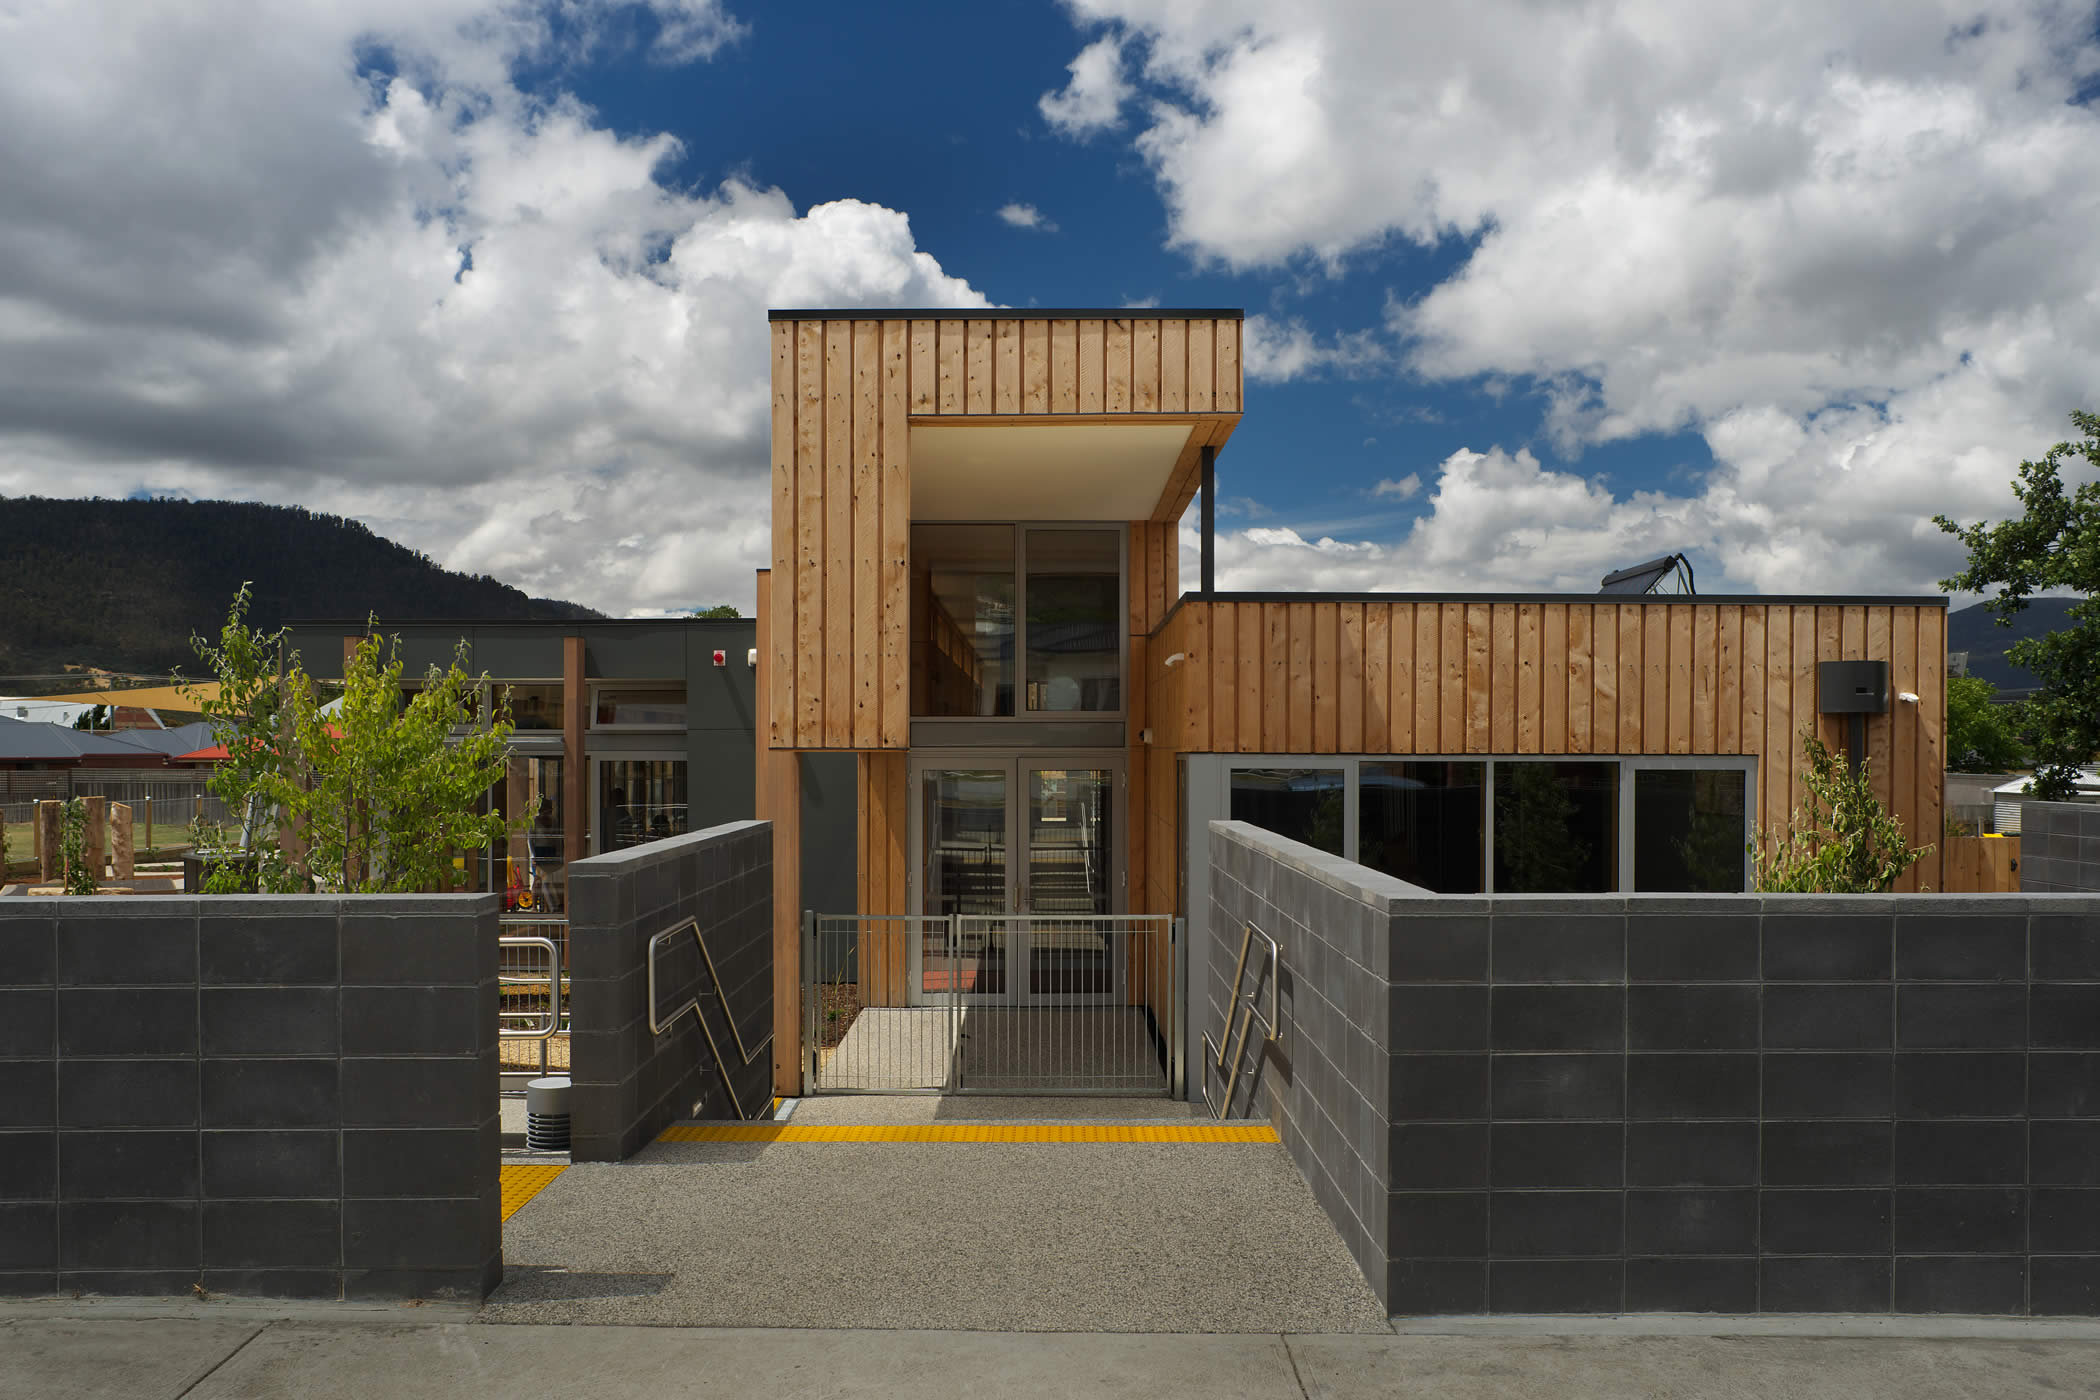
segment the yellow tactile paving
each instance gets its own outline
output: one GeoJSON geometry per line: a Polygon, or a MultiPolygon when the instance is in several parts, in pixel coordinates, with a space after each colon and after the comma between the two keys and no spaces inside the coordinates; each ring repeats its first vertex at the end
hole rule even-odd
{"type": "Polygon", "coordinates": [[[1279,1140],[1273,1127],[1266,1125],[1101,1125],[1073,1124],[975,1125],[870,1125],[796,1126],[791,1124],[747,1123],[739,1124],[675,1125],[666,1129],[657,1140],[667,1142],[806,1143],[1272,1143],[1279,1140]]]}
{"type": "Polygon", "coordinates": [[[566,1169],[566,1165],[522,1165],[504,1164],[501,1168],[501,1217],[506,1221],[566,1169]]]}

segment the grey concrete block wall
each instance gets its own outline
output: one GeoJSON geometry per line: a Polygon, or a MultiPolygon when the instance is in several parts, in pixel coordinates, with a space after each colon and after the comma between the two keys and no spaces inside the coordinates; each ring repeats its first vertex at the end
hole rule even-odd
{"type": "Polygon", "coordinates": [[[229,1294],[308,1298],[481,1298],[501,1280],[497,1033],[497,897],[490,895],[274,898],[238,896],[0,900],[0,1293],[229,1294]]]}
{"type": "MultiPolygon", "coordinates": [[[[747,1047],[757,1047],[773,1025],[772,835],[769,822],[738,822],[581,861],[570,865],[572,1154],[576,1160],[623,1160],[682,1117],[731,1118],[758,1111],[771,1101],[771,1053],[758,1051],[747,1066],[738,1057],[721,1006],[733,1015],[747,1047]],[[702,1010],[723,1058],[718,1064],[699,1021],[688,1012],[657,1035],[650,1030],[647,956],[652,937],[689,919],[697,919],[723,986],[721,1000],[702,996],[702,1010]]],[[[693,941],[682,937],[661,949],[657,970],[659,1011],[667,1015],[693,993],[712,991],[693,941]]]]}
{"type": "Polygon", "coordinates": [[[2020,886],[2023,893],[2100,892],[2100,805],[2028,801],[2021,804],[2020,861],[2020,886]]]}
{"type": "Polygon", "coordinates": [[[1286,1021],[1287,1078],[1270,1065],[1266,1092],[1287,1143],[1395,1314],[1665,1311],[2100,1315],[2100,898],[2052,895],[1494,897],[1428,896],[1263,832],[1223,822],[1212,827],[1214,924],[1225,943],[1245,917],[1272,919],[1300,987],[1368,915],[1371,945],[1347,973],[1368,980],[1384,946],[1369,1037],[1389,1053],[1360,1079],[1324,1066],[1336,1024],[1327,998],[1296,997],[1286,1021]],[[1292,1125],[1364,1114],[1387,1131],[1384,1235],[1367,1239],[1374,1212],[1355,1200],[1338,1215],[1335,1153],[1373,1160],[1365,1141],[1292,1125]]]}

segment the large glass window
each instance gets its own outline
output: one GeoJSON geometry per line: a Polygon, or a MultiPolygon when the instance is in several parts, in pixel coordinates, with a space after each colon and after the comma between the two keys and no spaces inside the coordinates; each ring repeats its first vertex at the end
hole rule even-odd
{"type": "Polygon", "coordinates": [[[497,682],[495,691],[500,698],[507,696],[507,716],[516,730],[547,731],[560,730],[563,726],[563,704],[562,685],[558,682],[497,682]]]}
{"type": "Polygon", "coordinates": [[[1495,765],[1493,786],[1494,854],[1494,888],[1497,893],[1598,893],[1618,890],[1618,803],[1619,769],[1618,763],[1501,761],[1495,765]]]}
{"type": "Polygon", "coordinates": [[[1485,763],[1430,760],[1380,763],[1367,761],[1359,765],[1359,862],[1424,889],[1451,894],[1481,893],[1485,888],[1484,833],[1485,763]]]}
{"type": "Polygon", "coordinates": [[[912,528],[913,607],[912,628],[912,714],[933,717],[1004,716],[1014,714],[1015,580],[1014,527],[978,525],[917,525],[912,528]]]}
{"type": "Polygon", "coordinates": [[[639,683],[598,688],[595,699],[594,722],[595,727],[684,728],[687,722],[687,697],[683,683],[639,683]]]}
{"type": "Polygon", "coordinates": [[[1032,711],[1118,712],[1121,708],[1119,631],[1121,548],[1119,536],[1113,531],[1036,529],[1026,534],[1027,708],[1032,711]]]}
{"type": "Polygon", "coordinates": [[[1634,788],[1634,890],[1653,892],[1740,892],[1744,889],[1746,830],[1747,776],[1743,769],[1636,769],[1632,776],[1634,788]]]}
{"type": "Polygon", "coordinates": [[[1336,855],[1343,855],[1346,772],[1340,768],[1252,768],[1234,770],[1231,775],[1230,813],[1233,820],[1246,822],[1336,855]]]}
{"type": "Polygon", "coordinates": [[[681,759],[643,758],[598,759],[599,782],[596,850],[603,853],[683,834],[688,830],[687,763],[681,759]]]}
{"type": "Polygon", "coordinates": [[[561,914],[566,913],[563,758],[511,754],[505,761],[505,776],[492,793],[492,809],[524,825],[490,852],[491,868],[484,888],[503,891],[505,912],[561,914]]]}

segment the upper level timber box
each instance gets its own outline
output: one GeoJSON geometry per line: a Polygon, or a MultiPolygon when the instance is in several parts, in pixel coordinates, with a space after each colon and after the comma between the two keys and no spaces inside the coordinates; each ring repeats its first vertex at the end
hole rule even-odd
{"type": "Polygon", "coordinates": [[[910,528],[913,521],[1115,521],[1130,524],[1130,631],[1141,636],[1156,626],[1176,598],[1174,530],[1197,489],[1202,448],[1222,446],[1238,423],[1243,399],[1241,310],[772,311],[772,586],[763,632],[772,676],[765,723],[770,748],[902,751],[910,746],[910,528]]]}

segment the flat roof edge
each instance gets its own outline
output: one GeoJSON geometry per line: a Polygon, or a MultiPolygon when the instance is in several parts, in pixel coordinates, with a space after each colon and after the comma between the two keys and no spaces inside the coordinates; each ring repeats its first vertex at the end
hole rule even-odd
{"type": "Polygon", "coordinates": [[[1950,607],[1949,595],[1853,595],[1835,594],[1801,595],[1713,594],[1632,595],[1554,592],[1327,592],[1323,591],[1217,592],[1208,596],[1192,591],[1182,593],[1161,620],[1162,624],[1187,603],[1377,603],[1592,604],[1615,605],[1644,604],[1806,606],[1847,607],[1870,606],[1950,607]]]}
{"type": "Polygon", "coordinates": [[[1245,320],[1243,308],[1114,307],[1109,308],[946,308],[768,309],[768,321],[889,320],[1033,320],[1076,319],[1210,319],[1245,320]]]}

